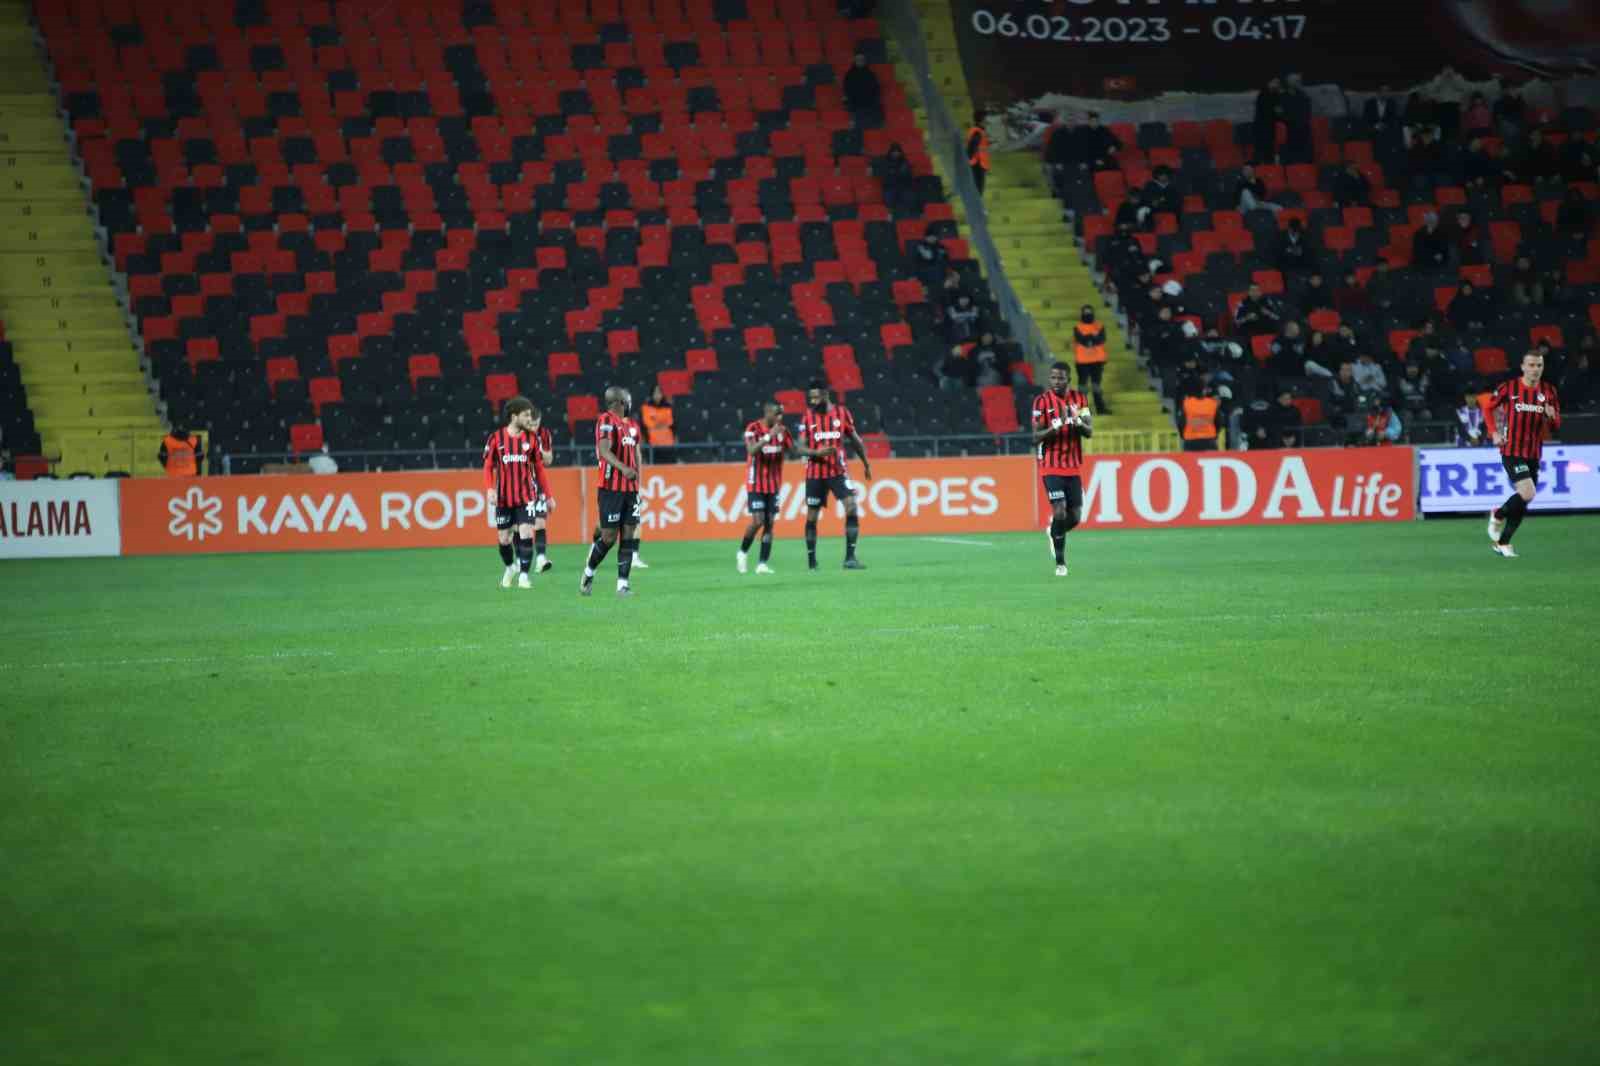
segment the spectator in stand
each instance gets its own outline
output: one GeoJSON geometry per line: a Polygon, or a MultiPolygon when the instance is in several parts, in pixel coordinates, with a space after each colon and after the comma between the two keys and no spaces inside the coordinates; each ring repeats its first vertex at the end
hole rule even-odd
{"type": "MultiPolygon", "coordinates": [[[[1462,447],[1475,447],[1483,445],[1486,437],[1486,428],[1478,394],[1468,388],[1460,397],[1461,404],[1454,410],[1457,424],[1456,445],[1462,447]]],[[[1566,403],[1566,393],[1564,388],[1561,393],[1564,407],[1566,403]]]]}
{"type": "Polygon", "coordinates": [[[1370,398],[1369,412],[1366,419],[1364,431],[1364,441],[1367,445],[1378,446],[1399,443],[1403,433],[1403,425],[1386,396],[1379,395],[1370,398]]]}
{"type": "Polygon", "coordinates": [[[1565,368],[1560,378],[1559,393],[1564,408],[1568,413],[1586,409],[1594,405],[1596,397],[1596,384],[1593,367],[1594,358],[1597,354],[1595,337],[1592,332],[1587,333],[1565,368]]]}
{"type": "Polygon", "coordinates": [[[1313,269],[1302,277],[1291,278],[1291,291],[1294,305],[1304,314],[1309,315],[1312,311],[1335,308],[1333,290],[1327,285],[1320,269],[1313,269]]]}
{"type": "Polygon", "coordinates": [[[963,292],[945,312],[945,338],[952,343],[961,343],[975,339],[981,333],[981,310],[974,301],[970,294],[963,292]]]}
{"type": "Polygon", "coordinates": [[[1366,288],[1360,284],[1357,273],[1353,269],[1346,271],[1342,283],[1334,292],[1333,305],[1342,315],[1371,311],[1373,302],[1366,288]]]}
{"type": "Polygon", "coordinates": [[[1290,219],[1287,227],[1280,238],[1276,259],[1278,269],[1286,275],[1298,275],[1313,272],[1317,266],[1317,255],[1300,219],[1296,217],[1290,219]]]}
{"type": "Polygon", "coordinates": [[[1418,127],[1411,140],[1407,157],[1407,167],[1413,186],[1421,193],[1429,192],[1434,185],[1444,159],[1443,148],[1433,125],[1418,127]]]}
{"type": "Polygon", "coordinates": [[[1284,317],[1283,309],[1277,300],[1264,294],[1259,284],[1252,283],[1248,288],[1246,296],[1239,304],[1234,316],[1235,325],[1241,333],[1251,336],[1276,333],[1284,317]]]}
{"type": "Polygon", "coordinates": [[[1331,426],[1348,432],[1350,421],[1356,413],[1361,391],[1354,378],[1354,364],[1347,362],[1341,364],[1335,378],[1327,384],[1323,405],[1331,426]]]}
{"type": "Polygon", "coordinates": [[[881,126],[883,121],[882,98],[882,88],[877,76],[868,64],[866,54],[857,51],[853,58],[851,66],[842,79],[842,90],[846,106],[852,113],[857,124],[864,127],[881,126]]]}
{"type": "Polygon", "coordinates": [[[1382,368],[1370,352],[1363,352],[1352,369],[1352,375],[1355,386],[1362,393],[1387,394],[1388,389],[1386,377],[1382,368]]]}
{"type": "Polygon", "coordinates": [[[1534,266],[1529,256],[1520,253],[1514,262],[1510,274],[1512,300],[1518,305],[1523,307],[1543,305],[1546,299],[1546,293],[1543,275],[1534,266]]]}
{"type": "Polygon", "coordinates": [[[1281,101],[1283,120],[1286,126],[1286,136],[1282,151],[1282,161],[1286,164],[1310,163],[1313,158],[1312,103],[1309,95],[1304,89],[1301,76],[1296,73],[1288,76],[1281,101]]]}
{"type": "Polygon", "coordinates": [[[936,375],[941,390],[948,393],[960,393],[973,386],[973,364],[966,356],[966,347],[958,344],[950,347],[945,357],[936,369],[936,375]]]}
{"type": "Polygon", "coordinates": [[[1437,213],[1430,211],[1424,215],[1424,225],[1415,232],[1413,239],[1412,260],[1417,269],[1443,271],[1449,267],[1451,245],[1448,235],[1441,230],[1437,213]]]}
{"type": "Polygon", "coordinates": [[[991,333],[985,332],[980,337],[977,344],[969,354],[969,361],[973,364],[974,385],[979,388],[1011,384],[1009,369],[1009,361],[991,333]]]}
{"type": "Polygon", "coordinates": [[[1414,143],[1425,129],[1437,133],[1435,128],[1437,121],[1434,102],[1422,90],[1416,90],[1409,95],[1406,101],[1403,120],[1408,145],[1414,143]]]}
{"type": "Polygon", "coordinates": [[[1278,381],[1307,376],[1308,346],[1298,321],[1291,319],[1283,323],[1282,331],[1270,346],[1271,357],[1267,366],[1278,381]]]}
{"type": "Polygon", "coordinates": [[[1147,271],[1148,260],[1131,226],[1118,224],[1116,233],[1108,240],[1105,255],[1105,270],[1112,280],[1117,291],[1124,292],[1137,289],[1142,291],[1146,286],[1142,284],[1135,284],[1147,271]]]}
{"type": "Polygon", "coordinates": [[[969,292],[958,269],[953,266],[948,266],[940,284],[937,296],[937,302],[941,316],[951,306],[956,303],[961,294],[969,292]]]}
{"type": "Polygon", "coordinates": [[[1499,135],[1503,140],[1510,141],[1520,136],[1525,124],[1525,104],[1516,88],[1507,88],[1496,101],[1492,109],[1499,135]]]}
{"type": "Polygon", "coordinates": [[[1543,131],[1536,129],[1531,133],[1526,148],[1516,159],[1512,169],[1521,182],[1537,182],[1560,178],[1562,171],[1561,160],[1555,148],[1546,139],[1543,131]]]}
{"type": "Polygon", "coordinates": [[[1394,401],[1413,421],[1427,417],[1429,384],[1426,372],[1420,364],[1408,362],[1396,382],[1394,401]]]}
{"type": "Polygon", "coordinates": [[[1487,261],[1486,249],[1483,242],[1482,233],[1469,210],[1463,208],[1456,211],[1453,225],[1448,232],[1455,250],[1457,264],[1464,265],[1482,264],[1487,261]]]}
{"type": "Polygon", "coordinates": [[[1264,180],[1257,176],[1253,165],[1247,163],[1242,167],[1236,192],[1236,207],[1242,214],[1257,210],[1267,210],[1275,215],[1284,210],[1284,206],[1267,199],[1267,190],[1264,180]]]}
{"type": "Polygon", "coordinates": [[[948,250],[936,234],[929,232],[911,247],[911,255],[913,271],[928,290],[933,290],[943,279],[949,259],[948,250]]]}
{"type": "Polygon", "coordinates": [[[1350,161],[1333,179],[1331,195],[1335,205],[1339,207],[1362,206],[1371,206],[1371,189],[1370,182],[1360,169],[1359,165],[1350,161]]]}
{"type": "Polygon", "coordinates": [[[1373,308],[1380,312],[1390,312],[1401,298],[1400,280],[1394,273],[1387,259],[1379,257],[1365,287],[1370,302],[1373,308]]]}
{"type": "Polygon", "coordinates": [[[1062,127],[1053,134],[1047,149],[1046,160],[1056,170],[1058,177],[1071,172],[1089,173],[1117,169],[1116,157],[1121,148],[1120,140],[1102,124],[1099,112],[1090,111],[1085,124],[1073,128],[1062,127]]]}
{"type": "Polygon", "coordinates": [[[1350,322],[1341,322],[1340,327],[1327,337],[1327,346],[1332,356],[1339,362],[1354,361],[1358,356],[1361,345],[1350,322]]]}
{"type": "Polygon", "coordinates": [[[1246,431],[1251,449],[1269,449],[1292,448],[1298,445],[1302,424],[1300,409],[1294,404],[1294,394],[1288,390],[1280,390],[1275,401],[1253,419],[1246,431]]]}
{"type": "Polygon", "coordinates": [[[1475,92],[1471,97],[1463,117],[1463,128],[1468,137],[1494,136],[1494,124],[1492,111],[1483,93],[1475,92]]]}
{"type": "Polygon", "coordinates": [[[1278,161],[1276,145],[1276,124],[1284,118],[1283,84],[1277,77],[1270,79],[1266,87],[1259,92],[1255,101],[1252,123],[1252,131],[1254,143],[1254,161],[1258,163],[1269,163],[1278,161]]]}
{"type": "Polygon", "coordinates": [[[1376,139],[1382,140],[1385,134],[1397,133],[1401,126],[1400,107],[1389,86],[1384,84],[1375,95],[1368,99],[1363,108],[1363,118],[1368,127],[1372,130],[1376,139]]]}
{"type": "Polygon", "coordinates": [[[1499,160],[1493,156],[1482,138],[1474,137],[1469,142],[1460,160],[1459,175],[1462,182],[1468,189],[1481,190],[1487,188],[1490,182],[1512,177],[1499,160]]]}
{"type": "Polygon", "coordinates": [[[909,161],[901,144],[896,142],[891,144],[885,156],[879,161],[878,169],[884,204],[896,216],[916,214],[918,207],[914,196],[915,177],[909,161]]]}
{"type": "Polygon", "coordinates": [[[1114,217],[1114,223],[1119,229],[1126,227],[1131,231],[1148,231],[1153,229],[1154,225],[1153,213],[1145,202],[1145,195],[1143,189],[1131,189],[1127,198],[1120,204],[1114,217]]]}
{"type": "Polygon", "coordinates": [[[1181,326],[1176,320],[1174,308],[1169,304],[1161,303],[1156,307],[1154,319],[1141,329],[1141,343],[1150,351],[1150,357],[1159,367],[1172,367],[1180,364],[1186,356],[1192,354],[1186,343],[1181,326]]]}
{"type": "Polygon", "coordinates": [[[1448,308],[1449,322],[1458,333],[1473,335],[1481,333],[1493,316],[1493,310],[1489,300],[1470,283],[1464,281],[1460,285],[1448,308]]]}
{"type": "Polygon", "coordinates": [[[1154,169],[1152,180],[1144,186],[1144,199],[1150,208],[1152,215],[1160,213],[1169,213],[1180,217],[1182,213],[1182,195],[1172,180],[1172,170],[1166,166],[1159,166],[1154,169]]]}
{"type": "Polygon", "coordinates": [[[1338,357],[1338,353],[1330,342],[1328,335],[1320,331],[1313,331],[1303,367],[1305,376],[1326,379],[1332,379],[1335,375],[1335,369],[1342,360],[1338,357]]]}
{"type": "MultiPolygon", "coordinates": [[[[1581,246],[1587,239],[1591,226],[1590,212],[1582,191],[1575,187],[1568,187],[1557,213],[1556,226],[1561,235],[1581,246]]],[[[1580,255],[1584,252],[1579,246],[1571,250],[1580,255]]]]}

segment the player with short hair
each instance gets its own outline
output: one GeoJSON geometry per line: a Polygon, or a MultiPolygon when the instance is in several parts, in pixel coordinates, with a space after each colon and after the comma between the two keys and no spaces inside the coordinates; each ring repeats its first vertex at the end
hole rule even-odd
{"type": "Polygon", "coordinates": [[[750,517],[736,559],[737,572],[747,573],[747,556],[756,534],[760,531],[761,541],[757,574],[773,574],[768,564],[773,540],[773,525],[777,517],[783,480],[783,465],[785,458],[800,454],[795,438],[782,418],[781,404],[769,399],[763,406],[763,416],[746,425],[744,435],[748,462],[746,492],[750,517]]]}
{"type": "MultiPolygon", "coordinates": [[[[548,495],[541,498],[537,507],[533,527],[533,543],[535,557],[533,567],[534,572],[542,573],[551,569],[553,565],[547,556],[547,538],[548,512],[555,507],[555,498],[548,495]]],[[[553,463],[553,436],[550,428],[542,426],[542,412],[535,406],[533,410],[535,440],[543,467],[547,470],[553,463]]]]}
{"type": "Polygon", "coordinates": [[[1038,466],[1052,515],[1049,531],[1057,577],[1068,576],[1065,548],[1066,534],[1080,523],[1083,499],[1081,475],[1082,463],[1082,441],[1092,435],[1092,416],[1086,395],[1070,386],[1071,374],[1066,362],[1057,361],[1049,368],[1048,389],[1034,400],[1031,419],[1038,466]]]}
{"type": "Polygon", "coordinates": [[[1560,400],[1554,386],[1542,380],[1546,360],[1539,350],[1531,350],[1522,357],[1520,378],[1509,379],[1479,401],[1494,444],[1500,449],[1504,468],[1513,486],[1513,491],[1503,504],[1490,513],[1487,530],[1495,552],[1505,558],[1518,557],[1510,543],[1536,494],[1540,461],[1544,440],[1561,426],[1560,400]],[[1503,428],[1495,413],[1503,408],[1505,413],[1503,428]]]}
{"type": "Polygon", "coordinates": [[[629,581],[639,520],[640,448],[642,433],[638,423],[628,415],[632,405],[631,394],[625,388],[610,386],[604,394],[605,409],[596,424],[596,448],[600,485],[598,489],[598,510],[601,537],[592,547],[580,583],[580,595],[590,596],[596,569],[614,544],[618,544],[618,597],[632,595],[629,581]]]}
{"type": "Polygon", "coordinates": [[[805,531],[809,570],[817,571],[816,546],[818,517],[831,494],[843,504],[845,511],[846,554],[843,567],[852,570],[866,569],[856,558],[856,547],[859,534],[859,516],[855,493],[847,479],[846,446],[862,460],[864,480],[871,482],[871,470],[864,443],[856,430],[852,415],[842,404],[833,403],[825,381],[813,378],[808,385],[807,406],[799,431],[802,452],[809,455],[805,470],[807,511],[805,531]]]}
{"type": "Polygon", "coordinates": [[[502,588],[511,588],[514,579],[520,588],[531,588],[529,571],[533,556],[532,540],[535,518],[542,512],[541,503],[549,497],[542,456],[537,443],[537,411],[527,398],[519,395],[507,400],[502,409],[503,426],[489,435],[484,448],[483,470],[488,507],[494,515],[500,556],[505,568],[500,584],[502,588]]]}

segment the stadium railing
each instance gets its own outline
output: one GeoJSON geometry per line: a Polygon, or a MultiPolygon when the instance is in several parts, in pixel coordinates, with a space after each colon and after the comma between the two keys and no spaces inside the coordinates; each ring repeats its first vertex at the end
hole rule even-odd
{"type": "MultiPolygon", "coordinates": [[[[329,450],[341,472],[354,472],[472,468],[481,464],[482,454],[480,450],[419,448],[402,450],[329,450]]],[[[1029,434],[995,435],[900,436],[893,439],[892,454],[898,458],[947,458],[1030,454],[1034,446],[1029,434]]],[[[743,440],[683,442],[669,449],[645,446],[645,466],[667,463],[744,463],[747,457],[743,440]]],[[[1179,443],[1176,431],[1120,431],[1091,438],[1086,451],[1092,454],[1175,451],[1179,443]]],[[[220,458],[220,473],[233,475],[269,472],[291,466],[301,467],[310,454],[288,452],[224,453],[220,458]]],[[[568,443],[554,447],[554,466],[579,466],[594,462],[593,446],[568,443]]]]}
{"type": "Polygon", "coordinates": [[[880,21],[913,73],[924,107],[929,154],[942,159],[944,174],[954,186],[963,206],[972,249],[977,253],[1000,312],[1012,330],[1012,337],[1022,348],[1030,362],[1042,368],[1056,359],[1040,329],[1023,304],[1004,269],[1001,257],[986,224],[986,208],[968,167],[963,129],[934,83],[919,15],[912,0],[888,0],[880,6],[880,21]]]}

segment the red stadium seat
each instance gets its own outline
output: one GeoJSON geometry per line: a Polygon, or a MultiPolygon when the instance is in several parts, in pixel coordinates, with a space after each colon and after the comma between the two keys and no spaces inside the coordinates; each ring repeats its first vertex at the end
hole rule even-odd
{"type": "Polygon", "coordinates": [[[1474,368],[1479,375],[1491,376],[1508,373],[1509,367],[1506,350],[1496,347],[1486,347],[1474,350],[1474,368]]]}
{"type": "Polygon", "coordinates": [[[318,423],[302,423],[290,425],[290,448],[296,455],[319,451],[325,445],[322,426],[318,423]]]}
{"type": "Polygon", "coordinates": [[[1323,308],[1311,312],[1308,318],[1308,324],[1313,331],[1328,333],[1337,331],[1341,323],[1341,318],[1338,312],[1334,310],[1323,308]]]}
{"type": "Polygon", "coordinates": [[[341,379],[334,376],[323,376],[311,379],[308,386],[309,397],[315,412],[320,418],[323,406],[343,402],[341,379]]]}
{"type": "Polygon", "coordinates": [[[1561,327],[1551,324],[1540,324],[1530,327],[1529,332],[1530,342],[1536,344],[1542,341],[1548,343],[1554,348],[1561,348],[1565,346],[1564,335],[1561,327]]]}
{"type": "Polygon", "coordinates": [[[774,395],[775,400],[780,404],[785,414],[795,416],[802,415],[806,409],[806,396],[805,392],[795,389],[777,391],[774,395]]]}
{"type": "Polygon", "coordinates": [[[598,419],[600,412],[600,406],[598,398],[588,395],[568,397],[566,401],[566,416],[569,429],[580,422],[591,422],[598,419]]]}

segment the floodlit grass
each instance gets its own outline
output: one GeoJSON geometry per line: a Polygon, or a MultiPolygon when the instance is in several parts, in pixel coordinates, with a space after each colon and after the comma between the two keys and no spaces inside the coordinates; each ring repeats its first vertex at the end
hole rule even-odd
{"type": "Polygon", "coordinates": [[[610,560],[590,601],[576,596],[579,548],[561,548],[532,592],[500,591],[494,550],[0,563],[0,901],[1,1059],[19,1064],[698,1064],[1573,1063],[1600,1060],[1600,696],[1593,634],[1600,630],[1600,523],[1535,515],[1519,535],[1520,561],[1494,558],[1478,523],[1079,535],[1071,578],[1054,579],[1043,536],[863,540],[864,574],[839,571],[840,542],[823,542],[824,570],[807,575],[798,543],[780,542],[771,579],[734,574],[732,544],[647,544],[632,602],[613,597],[610,560]]]}

